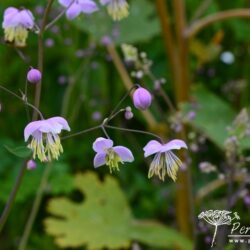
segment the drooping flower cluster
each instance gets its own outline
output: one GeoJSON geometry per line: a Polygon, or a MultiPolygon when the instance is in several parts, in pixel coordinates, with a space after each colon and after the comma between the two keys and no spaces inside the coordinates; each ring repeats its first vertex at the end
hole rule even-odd
{"type": "Polygon", "coordinates": [[[27,142],[30,137],[32,137],[31,141],[28,147],[32,150],[34,159],[37,157],[41,162],[50,161],[53,159],[57,159],[63,151],[59,135],[62,130],[70,131],[70,127],[65,119],[61,117],[54,117],[49,119],[36,121],[30,123],[25,127],[24,134],[25,141],[27,142]]]}
{"type": "MultiPolygon", "coordinates": [[[[157,175],[163,182],[165,179],[166,174],[175,181],[177,177],[177,172],[179,168],[182,164],[181,160],[171,151],[175,149],[188,148],[185,142],[181,140],[175,139],[166,144],[161,144],[155,140],[151,140],[144,148],[144,156],[147,157],[153,154],[156,154],[150,166],[148,174],[148,178],[150,178],[154,175],[157,175]]],[[[97,138],[93,144],[93,149],[96,153],[94,160],[94,167],[97,168],[106,164],[109,168],[111,174],[115,170],[119,170],[119,163],[129,162],[133,162],[134,158],[132,152],[128,148],[121,146],[117,146],[113,147],[113,142],[111,139],[101,138],[97,138]]]]}
{"type": "Polygon", "coordinates": [[[114,146],[113,148],[113,142],[111,139],[107,139],[102,137],[98,137],[93,144],[93,149],[96,153],[96,155],[94,159],[94,167],[97,168],[101,166],[106,164],[109,167],[111,174],[113,170],[119,170],[119,164],[121,163],[128,162],[132,162],[134,161],[134,157],[131,151],[127,148],[123,146],[114,146]]]}
{"type": "Polygon", "coordinates": [[[181,160],[172,152],[172,150],[177,149],[186,148],[187,150],[187,146],[185,142],[181,140],[176,139],[164,144],[162,144],[155,140],[152,140],[143,148],[145,157],[155,154],[154,158],[151,164],[150,165],[148,176],[150,178],[154,175],[158,175],[159,178],[163,181],[164,181],[166,174],[174,180],[172,181],[176,181],[177,177],[177,172],[179,168],[182,164],[181,160]]]}
{"type": "Polygon", "coordinates": [[[91,0],[59,0],[59,3],[66,8],[67,8],[66,13],[67,18],[70,20],[74,19],[75,18],[81,14],[81,13],[90,14],[98,10],[98,8],[95,2],[91,0]]]}
{"type": "Polygon", "coordinates": [[[8,7],[4,12],[4,17],[3,21],[2,26],[4,30],[5,41],[14,44],[14,46],[18,47],[22,47],[26,46],[26,41],[28,37],[28,31],[33,29],[35,24],[33,15],[29,10],[25,9],[20,10],[14,7],[8,7]]]}
{"type": "Polygon", "coordinates": [[[100,0],[100,3],[103,5],[107,5],[108,14],[114,19],[112,20],[118,21],[122,19],[127,17],[129,14],[129,6],[126,0],[100,0]]]}

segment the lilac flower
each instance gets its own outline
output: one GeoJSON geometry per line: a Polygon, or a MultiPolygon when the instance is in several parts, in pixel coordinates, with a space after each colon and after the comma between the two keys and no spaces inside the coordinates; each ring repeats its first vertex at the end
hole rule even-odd
{"type": "Polygon", "coordinates": [[[151,178],[154,174],[158,176],[163,182],[167,173],[174,181],[176,181],[178,168],[182,165],[182,164],[181,160],[170,150],[185,148],[187,149],[187,146],[185,142],[181,140],[176,139],[164,144],[162,144],[155,140],[152,140],[143,148],[144,152],[144,157],[147,157],[151,155],[155,154],[154,158],[151,164],[150,163],[150,168],[148,174],[148,178],[151,178]]]}
{"type": "Polygon", "coordinates": [[[4,16],[2,26],[4,30],[5,40],[7,42],[12,43],[16,46],[19,47],[23,47],[26,45],[26,41],[28,37],[28,30],[34,29],[33,28],[35,24],[33,14],[28,10],[26,9],[20,10],[11,6],[4,11],[4,16]]]}
{"type": "Polygon", "coordinates": [[[103,5],[107,5],[108,14],[114,19],[112,20],[118,21],[122,19],[127,17],[129,14],[129,10],[128,12],[129,6],[126,0],[100,0],[100,3],[103,5]]]}
{"type": "Polygon", "coordinates": [[[119,163],[128,162],[133,162],[134,158],[132,152],[127,148],[123,146],[117,146],[113,147],[113,140],[100,137],[98,138],[97,138],[93,144],[93,149],[97,154],[95,155],[94,162],[94,167],[97,168],[101,166],[107,164],[105,165],[109,166],[110,172],[111,174],[113,169],[119,170],[119,163]]]}
{"type": "Polygon", "coordinates": [[[91,0],[59,0],[59,3],[65,7],[66,9],[67,7],[66,15],[69,20],[71,20],[75,18],[81,14],[82,13],[90,14],[98,10],[98,8],[95,2],[91,0]]]}
{"type": "Polygon", "coordinates": [[[41,72],[37,69],[32,68],[32,69],[29,70],[27,74],[27,79],[30,83],[34,83],[34,84],[39,82],[41,80],[42,76],[41,72]]]}
{"type": "Polygon", "coordinates": [[[150,93],[147,89],[140,87],[134,92],[133,96],[133,100],[134,106],[138,109],[142,110],[146,110],[150,106],[152,101],[152,97],[150,93]]]}
{"type": "Polygon", "coordinates": [[[47,161],[51,161],[53,159],[58,159],[59,156],[63,151],[59,135],[61,132],[61,130],[65,130],[70,131],[70,127],[65,119],[61,117],[54,117],[49,119],[36,121],[29,123],[25,128],[24,133],[25,141],[28,141],[29,138],[32,137],[30,144],[28,146],[33,152],[33,156],[34,160],[37,156],[41,162],[47,161]]]}

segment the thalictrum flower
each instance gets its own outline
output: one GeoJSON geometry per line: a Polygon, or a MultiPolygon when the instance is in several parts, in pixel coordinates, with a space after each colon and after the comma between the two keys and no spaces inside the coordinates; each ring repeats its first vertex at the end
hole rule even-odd
{"type": "Polygon", "coordinates": [[[150,168],[148,174],[148,178],[150,178],[154,175],[158,175],[159,178],[163,181],[164,181],[166,174],[170,176],[175,182],[177,177],[177,172],[179,168],[182,164],[181,160],[172,152],[172,150],[177,149],[186,148],[187,150],[187,146],[185,142],[181,140],[176,139],[164,144],[162,144],[155,140],[152,140],[143,148],[145,157],[155,154],[154,158],[151,164],[150,163],[150,168]]]}
{"type": "Polygon", "coordinates": [[[100,137],[98,138],[97,138],[93,144],[93,149],[97,154],[95,155],[94,162],[94,167],[97,168],[101,166],[106,164],[109,167],[111,174],[113,170],[119,170],[119,163],[130,162],[134,161],[134,158],[132,152],[127,148],[123,146],[117,146],[113,147],[113,140],[100,137]]]}
{"type": "Polygon", "coordinates": [[[28,146],[33,152],[33,156],[34,160],[36,157],[42,162],[46,161],[50,161],[53,159],[58,159],[59,156],[63,151],[59,135],[62,130],[70,131],[70,127],[65,119],[61,117],[54,117],[49,119],[36,121],[29,123],[25,128],[24,133],[25,141],[28,141],[29,138],[32,137],[30,144],[28,146]]]}
{"type": "Polygon", "coordinates": [[[95,2],[91,0],[73,0],[73,3],[72,0],[59,0],[59,3],[65,7],[66,9],[67,7],[66,15],[69,20],[71,20],[75,18],[81,14],[82,13],[90,14],[98,10],[98,8],[95,2]]]}
{"type": "Polygon", "coordinates": [[[28,36],[28,30],[34,29],[33,28],[35,24],[33,15],[29,10],[25,9],[20,10],[14,7],[8,7],[4,12],[4,16],[2,26],[4,30],[5,40],[7,42],[12,43],[16,46],[19,47],[23,47],[26,45],[26,41],[28,36]]]}
{"type": "Polygon", "coordinates": [[[127,17],[129,14],[129,10],[128,12],[129,6],[126,0],[100,0],[100,3],[103,5],[107,5],[108,14],[114,19],[112,20],[118,21],[122,19],[127,17]]]}

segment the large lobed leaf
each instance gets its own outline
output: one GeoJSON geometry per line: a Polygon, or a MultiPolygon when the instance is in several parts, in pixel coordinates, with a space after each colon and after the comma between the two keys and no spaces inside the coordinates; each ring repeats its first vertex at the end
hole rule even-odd
{"type": "Polygon", "coordinates": [[[149,1],[145,0],[138,0],[134,1],[131,1],[130,8],[130,13],[128,17],[119,22],[114,23],[111,18],[106,13],[104,9],[93,14],[89,17],[79,18],[74,21],[74,24],[80,29],[84,31],[88,32],[92,35],[94,39],[99,40],[104,36],[109,35],[113,33],[118,33],[115,41],[117,44],[124,43],[131,43],[140,42],[151,39],[151,38],[160,33],[160,26],[158,20],[154,14],[155,10],[154,4],[149,1]]]}
{"type": "Polygon", "coordinates": [[[90,250],[96,250],[105,248],[112,249],[129,248],[132,240],[140,242],[152,246],[164,248],[177,246],[181,249],[189,250],[193,249],[191,243],[176,231],[154,221],[138,221],[133,218],[131,211],[127,203],[126,198],[119,186],[115,178],[108,175],[102,183],[94,173],[89,172],[85,174],[78,174],[75,179],[75,186],[84,196],[83,201],[77,203],[65,198],[55,198],[50,201],[47,208],[48,212],[53,215],[45,220],[45,227],[47,233],[54,236],[56,244],[60,247],[78,247],[85,246],[90,250]]]}
{"type": "MultiPolygon", "coordinates": [[[[209,139],[222,149],[224,148],[224,141],[228,138],[229,134],[227,129],[232,123],[236,116],[235,110],[226,102],[216,95],[211,92],[201,85],[196,85],[192,90],[192,98],[195,102],[196,106],[195,110],[196,114],[195,118],[190,122],[191,126],[198,130],[203,132],[209,139]]],[[[182,111],[187,114],[189,111],[194,110],[193,105],[194,104],[186,103],[182,107],[182,111]]],[[[249,138],[244,138],[241,143],[242,149],[250,149],[250,142],[249,138]]]]}

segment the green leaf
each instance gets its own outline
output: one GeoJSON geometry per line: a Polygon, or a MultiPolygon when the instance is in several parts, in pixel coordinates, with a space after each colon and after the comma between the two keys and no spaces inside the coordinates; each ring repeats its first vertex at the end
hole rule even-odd
{"type": "MultiPolygon", "coordinates": [[[[192,90],[192,98],[195,102],[197,107],[195,110],[196,116],[190,123],[194,128],[202,132],[213,142],[222,149],[224,149],[224,142],[229,136],[227,128],[231,125],[237,114],[233,108],[229,104],[219,97],[208,90],[204,87],[200,85],[196,85],[192,90]]],[[[240,142],[241,149],[250,149],[250,137],[244,137],[240,142]]],[[[194,110],[193,105],[194,104],[186,103],[181,106],[182,110],[186,115],[189,111],[194,110]]]]}
{"type": "Polygon", "coordinates": [[[84,197],[83,201],[77,203],[65,198],[55,198],[50,201],[47,208],[48,212],[53,215],[45,220],[45,228],[47,233],[55,237],[56,244],[60,247],[78,247],[85,246],[90,250],[107,248],[109,249],[128,248],[133,240],[137,240],[148,245],[165,248],[171,246],[180,246],[180,249],[188,250],[191,243],[175,231],[155,222],[147,222],[139,221],[135,223],[130,209],[127,203],[126,198],[119,186],[115,178],[108,175],[102,183],[94,173],[89,172],[85,174],[78,174],[75,179],[75,187],[82,193],[84,197]],[[178,242],[183,239],[183,244],[178,242]]]}
{"type": "Polygon", "coordinates": [[[104,36],[112,34],[114,29],[118,28],[119,35],[115,41],[117,44],[126,43],[132,43],[144,41],[148,40],[160,33],[160,29],[159,22],[155,15],[155,8],[153,3],[149,1],[145,0],[138,0],[134,1],[131,1],[130,12],[129,16],[121,21],[116,23],[113,22],[110,16],[107,15],[105,10],[99,11],[95,13],[89,17],[86,16],[83,18],[80,17],[73,22],[78,28],[84,31],[88,32],[98,41],[104,36]]]}
{"type": "Polygon", "coordinates": [[[31,156],[32,152],[29,148],[26,147],[28,146],[22,146],[14,148],[12,148],[6,145],[4,145],[5,149],[10,153],[16,156],[17,157],[22,158],[26,158],[30,156],[31,156]]]}
{"type": "MultiPolygon", "coordinates": [[[[204,87],[200,85],[193,87],[192,94],[192,98],[195,102],[197,106],[196,113],[196,117],[191,121],[191,125],[197,129],[201,131],[212,141],[219,147],[223,149],[224,147],[224,140],[228,137],[228,133],[226,128],[231,124],[233,120],[236,115],[236,113],[229,104],[208,90],[204,87]]],[[[194,110],[192,104],[186,104],[182,106],[184,113],[188,113],[190,110],[194,110]]]]}
{"type": "Polygon", "coordinates": [[[193,248],[191,242],[184,237],[180,235],[180,233],[161,224],[153,221],[137,221],[132,224],[132,227],[130,231],[131,234],[131,238],[135,240],[144,244],[162,248],[171,247],[183,249],[188,250],[192,250],[193,248]]]}
{"type": "MultiPolygon", "coordinates": [[[[38,164],[36,169],[32,171],[27,171],[24,176],[21,187],[18,191],[17,196],[15,202],[21,203],[30,198],[34,197],[40,184],[42,175],[45,167],[51,167],[51,173],[49,179],[47,191],[51,194],[66,194],[73,190],[73,182],[72,177],[69,173],[69,169],[68,165],[59,162],[55,162],[48,166],[46,165],[38,164]]],[[[1,188],[2,192],[0,194],[0,201],[6,201],[10,193],[18,171],[19,171],[19,167],[16,166],[15,168],[10,168],[6,177],[6,180],[1,182],[1,188]]]]}

